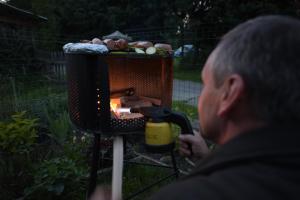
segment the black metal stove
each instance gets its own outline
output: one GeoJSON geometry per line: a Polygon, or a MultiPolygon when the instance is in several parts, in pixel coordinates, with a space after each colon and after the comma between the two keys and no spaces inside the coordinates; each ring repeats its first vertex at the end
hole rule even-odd
{"type": "Polygon", "coordinates": [[[72,122],[77,128],[93,133],[95,137],[94,142],[93,158],[88,196],[93,192],[96,185],[98,164],[99,163],[100,135],[107,135],[126,134],[137,131],[143,131],[145,124],[145,117],[129,119],[118,119],[112,118],[111,114],[110,101],[112,92],[121,90],[124,88],[134,88],[136,94],[139,95],[157,99],[159,100],[160,106],[171,107],[172,95],[172,84],[173,78],[172,57],[151,56],[131,54],[129,53],[120,55],[104,54],[88,54],[66,53],[67,66],[68,100],[70,118],[72,122]]]}

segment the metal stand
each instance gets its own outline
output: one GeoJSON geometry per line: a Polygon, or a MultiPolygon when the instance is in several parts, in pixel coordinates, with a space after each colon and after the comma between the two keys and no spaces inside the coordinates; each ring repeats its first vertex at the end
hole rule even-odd
{"type": "MultiPolygon", "coordinates": [[[[154,186],[170,178],[174,177],[177,179],[179,176],[179,172],[176,161],[173,149],[170,152],[172,162],[172,166],[166,166],[157,164],[141,163],[140,162],[124,161],[125,164],[130,164],[147,166],[165,168],[173,169],[175,171],[174,172],[148,185],[134,193],[125,198],[125,200],[128,200],[135,197],[140,194],[150,189],[154,186]]],[[[89,181],[89,185],[87,195],[87,200],[90,198],[94,191],[96,187],[97,183],[97,172],[99,168],[100,152],[101,147],[100,142],[101,137],[99,133],[95,133],[94,136],[94,140],[92,156],[91,169],[89,181]]],[[[126,154],[126,148],[124,144],[124,151],[126,154]]],[[[125,136],[123,136],[124,140],[126,141],[125,136]]],[[[103,163],[100,164],[103,165],[103,163]]]]}
{"type": "Polygon", "coordinates": [[[93,193],[95,189],[97,182],[97,174],[99,162],[100,156],[100,148],[101,148],[100,144],[100,140],[101,138],[99,133],[95,133],[94,136],[93,154],[92,159],[91,165],[91,169],[89,181],[89,185],[87,194],[87,198],[88,200],[93,193]]]}
{"type": "Polygon", "coordinates": [[[176,161],[175,157],[174,152],[172,149],[171,152],[172,165],[173,165],[174,172],[176,179],[179,177],[179,172],[176,161]]]}
{"type": "Polygon", "coordinates": [[[172,150],[170,151],[172,162],[172,167],[159,165],[157,164],[140,163],[136,162],[127,162],[125,161],[126,164],[131,164],[147,166],[155,167],[166,168],[172,169],[173,168],[174,172],[152,183],[151,183],[143,188],[123,199],[125,200],[129,200],[150,189],[156,185],[161,183],[164,181],[165,181],[170,178],[174,177],[177,179],[179,176],[179,171],[177,167],[176,159],[175,158],[174,151],[172,150]]]}
{"type": "Polygon", "coordinates": [[[124,154],[124,149],[123,136],[115,136],[113,144],[113,162],[112,181],[112,200],[121,200],[122,198],[123,171],[123,167],[124,159],[123,160],[124,154]]]}

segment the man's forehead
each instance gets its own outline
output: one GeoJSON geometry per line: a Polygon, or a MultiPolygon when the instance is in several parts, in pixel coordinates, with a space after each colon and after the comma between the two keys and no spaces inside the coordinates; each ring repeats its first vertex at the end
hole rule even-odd
{"type": "Polygon", "coordinates": [[[202,77],[206,72],[207,74],[207,70],[211,70],[216,57],[216,49],[212,51],[207,60],[202,70],[202,77]]]}

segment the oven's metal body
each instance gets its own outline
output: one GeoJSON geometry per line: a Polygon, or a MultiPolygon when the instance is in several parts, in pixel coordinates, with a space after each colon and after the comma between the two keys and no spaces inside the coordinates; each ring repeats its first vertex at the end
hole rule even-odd
{"type": "MultiPolygon", "coordinates": [[[[118,55],[106,54],[87,54],[66,53],[67,69],[68,103],[70,120],[78,128],[94,134],[93,158],[92,158],[90,179],[88,193],[88,198],[95,189],[97,178],[97,172],[99,163],[100,139],[100,134],[111,135],[127,134],[131,132],[144,130],[145,122],[145,118],[127,119],[116,119],[111,117],[110,101],[113,91],[121,91],[125,88],[134,88],[135,95],[158,99],[162,106],[171,108],[172,100],[173,66],[171,55],[166,57],[155,55],[138,55],[134,53],[127,53],[118,55]]],[[[173,152],[171,151],[173,164],[176,177],[178,174],[173,152]]]]}
{"type": "Polygon", "coordinates": [[[144,96],[161,100],[161,106],[167,107],[171,108],[172,98],[172,82],[173,78],[172,57],[152,56],[141,56],[134,54],[125,54],[117,55],[105,54],[101,55],[89,54],[66,54],[68,81],[68,103],[71,122],[79,128],[86,130],[95,131],[105,133],[122,132],[135,131],[143,128],[145,123],[145,119],[115,119],[111,118],[110,103],[110,92],[117,91],[126,88],[134,88],[136,96],[144,96]]]}

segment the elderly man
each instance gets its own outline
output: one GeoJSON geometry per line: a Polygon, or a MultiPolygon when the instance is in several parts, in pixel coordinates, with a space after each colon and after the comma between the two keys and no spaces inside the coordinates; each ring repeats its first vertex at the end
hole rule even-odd
{"type": "MultiPolygon", "coordinates": [[[[299,199],[300,181],[300,21],[292,18],[280,16],[265,16],[248,21],[238,26],[224,36],[216,48],[209,57],[202,72],[202,78],[204,87],[200,97],[198,107],[202,136],[219,144],[218,148],[203,159],[193,173],[179,181],[164,188],[154,195],[151,199],[175,200],[180,199],[196,199],[203,200],[226,199],[230,200],[253,199],[273,200],[280,199],[299,199]]],[[[207,147],[200,136],[183,136],[181,140],[181,150],[185,155],[189,153],[186,143],[191,143],[195,154],[201,156],[207,152],[207,147]]]]}

